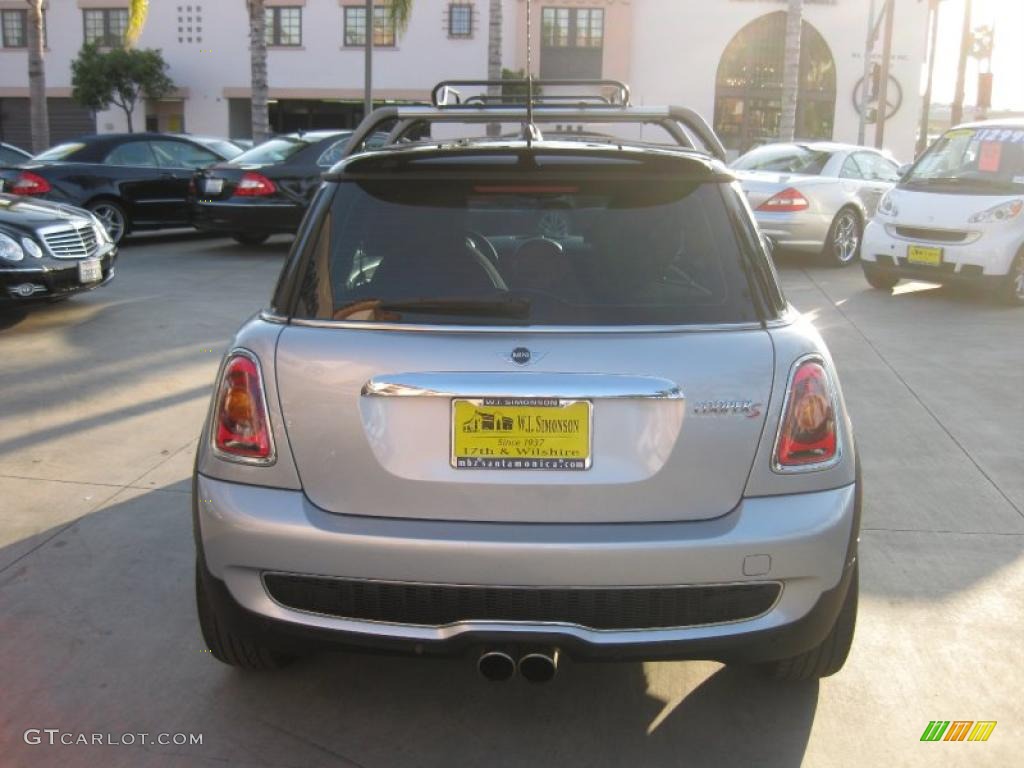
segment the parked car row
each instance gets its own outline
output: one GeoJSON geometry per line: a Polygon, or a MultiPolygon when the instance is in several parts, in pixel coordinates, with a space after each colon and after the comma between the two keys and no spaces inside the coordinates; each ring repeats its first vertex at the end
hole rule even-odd
{"type": "Polygon", "coordinates": [[[761,145],[732,163],[763,235],[773,245],[797,251],[820,253],[826,263],[845,267],[860,260],[867,281],[875,288],[889,290],[905,277],[940,283],[965,282],[987,285],[1003,303],[1024,306],[1024,120],[1002,120],[961,125],[942,135],[914,164],[900,168],[892,158],[875,149],[823,142],[761,145]]]}
{"type": "Polygon", "coordinates": [[[90,211],[104,223],[112,240],[117,244],[128,232],[187,226],[190,218],[187,203],[189,184],[196,169],[239,155],[242,151],[237,145],[222,139],[205,139],[192,136],[141,133],[97,135],[57,145],[22,164],[0,168],[0,191],[73,205],[90,211]]]}
{"type": "MultiPolygon", "coordinates": [[[[9,160],[0,160],[0,191],[74,205],[90,211],[104,223],[115,244],[130,232],[189,226],[229,234],[242,244],[258,244],[274,233],[295,233],[320,183],[320,175],[337,161],[352,132],[347,130],[326,130],[279,135],[255,147],[226,139],[153,133],[98,135],[60,144],[34,157],[11,152],[9,160]]],[[[367,147],[383,142],[383,134],[369,138],[367,147]]]]}
{"type": "MultiPolygon", "coordinates": [[[[988,283],[1008,303],[1024,302],[1024,120],[969,124],[947,132],[912,166],[900,167],[891,156],[872,148],[829,142],[802,142],[761,145],[731,163],[764,237],[775,247],[820,254],[825,263],[844,267],[861,260],[869,284],[889,289],[905,276],[940,282],[971,281],[988,283]]],[[[115,245],[129,232],[188,226],[228,234],[241,244],[256,245],[276,233],[295,233],[321,183],[321,174],[341,158],[352,131],[333,130],[282,135],[244,151],[238,142],[215,138],[152,133],[96,135],[56,146],[34,157],[10,145],[0,144],[0,190],[85,208],[101,220],[115,245]]],[[[375,135],[366,146],[383,143],[384,135],[375,135]]]]}

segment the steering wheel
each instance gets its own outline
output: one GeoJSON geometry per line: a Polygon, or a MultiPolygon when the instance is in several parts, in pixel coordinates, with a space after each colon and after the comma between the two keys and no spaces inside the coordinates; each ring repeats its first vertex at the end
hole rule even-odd
{"type": "Polygon", "coordinates": [[[467,230],[465,235],[471,246],[490,261],[492,265],[497,266],[500,260],[496,249],[486,236],[474,230],[467,230]]]}

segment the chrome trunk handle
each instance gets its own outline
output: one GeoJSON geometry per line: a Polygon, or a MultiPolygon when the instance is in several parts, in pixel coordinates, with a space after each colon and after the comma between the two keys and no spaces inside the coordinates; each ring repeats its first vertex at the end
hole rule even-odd
{"type": "Polygon", "coordinates": [[[582,399],[630,399],[683,400],[684,396],[676,383],[664,378],[614,374],[518,372],[418,372],[375,376],[362,386],[361,395],[365,397],[503,397],[582,399]]]}

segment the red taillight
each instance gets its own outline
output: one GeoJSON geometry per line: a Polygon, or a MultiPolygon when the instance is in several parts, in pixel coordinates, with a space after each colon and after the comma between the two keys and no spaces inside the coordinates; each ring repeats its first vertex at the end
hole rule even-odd
{"type": "Polygon", "coordinates": [[[276,193],[276,185],[269,179],[263,175],[255,172],[244,173],[235,190],[235,195],[240,196],[264,196],[276,193]]]}
{"type": "Polygon", "coordinates": [[[790,187],[776,194],[760,205],[757,210],[767,212],[797,212],[805,210],[809,207],[809,202],[797,189],[790,187]]]}
{"type": "Polygon", "coordinates": [[[214,419],[214,445],[220,452],[239,459],[265,463],[273,459],[273,450],[268,417],[259,367],[253,358],[242,354],[235,354],[225,365],[215,404],[214,419]]]}
{"type": "Polygon", "coordinates": [[[34,173],[27,171],[23,171],[19,175],[9,189],[10,193],[18,195],[41,195],[50,192],[52,188],[49,182],[44,178],[34,173]]]}
{"type": "Polygon", "coordinates": [[[798,365],[792,377],[786,406],[779,432],[775,455],[776,466],[780,468],[812,468],[836,458],[838,449],[836,425],[835,400],[828,375],[820,361],[808,360],[798,365]]]}

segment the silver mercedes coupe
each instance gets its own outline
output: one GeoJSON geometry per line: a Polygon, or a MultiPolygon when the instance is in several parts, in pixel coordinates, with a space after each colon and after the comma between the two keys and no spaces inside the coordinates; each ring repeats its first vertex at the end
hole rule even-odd
{"type": "Polygon", "coordinates": [[[900,167],[890,156],[873,148],[829,142],[809,142],[792,144],[769,144],[754,149],[733,162],[731,168],[739,179],[762,231],[773,244],[783,249],[820,255],[824,264],[843,267],[857,262],[865,226],[872,217],[882,197],[900,179],[900,167]]]}

